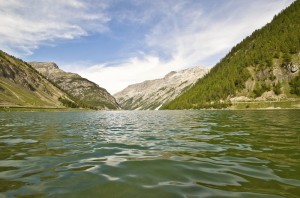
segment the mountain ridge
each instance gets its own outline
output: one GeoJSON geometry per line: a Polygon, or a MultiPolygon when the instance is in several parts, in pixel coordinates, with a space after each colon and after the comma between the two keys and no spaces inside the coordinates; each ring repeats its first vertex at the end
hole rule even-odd
{"type": "Polygon", "coordinates": [[[63,99],[72,105],[74,102],[68,95],[46,79],[27,63],[8,54],[0,50],[0,106],[5,107],[31,107],[54,108],[65,108],[65,105],[58,100],[63,99]]]}
{"type": "Polygon", "coordinates": [[[115,94],[114,95],[121,107],[128,110],[158,110],[161,106],[175,98],[182,93],[186,89],[196,82],[200,78],[208,72],[208,69],[199,66],[195,67],[186,69],[176,72],[172,71],[165,75],[163,78],[151,80],[146,80],[140,83],[133,84],[128,86],[123,90],[115,94]]]}
{"type": "Polygon", "coordinates": [[[70,72],[66,72],[60,69],[56,63],[52,62],[29,62],[29,64],[39,72],[47,79],[53,82],[60,88],[70,95],[80,106],[88,108],[99,109],[99,110],[104,109],[120,109],[120,107],[113,96],[109,94],[106,90],[95,83],[86,79],[75,73],[70,72]]]}

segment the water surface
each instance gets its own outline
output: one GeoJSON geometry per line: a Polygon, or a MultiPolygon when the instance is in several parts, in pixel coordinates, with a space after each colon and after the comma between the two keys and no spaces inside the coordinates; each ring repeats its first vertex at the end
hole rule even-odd
{"type": "Polygon", "coordinates": [[[157,197],[292,197],[299,197],[300,193],[300,110],[266,110],[262,111],[142,111],[86,112],[0,112],[0,197],[157,197]]]}

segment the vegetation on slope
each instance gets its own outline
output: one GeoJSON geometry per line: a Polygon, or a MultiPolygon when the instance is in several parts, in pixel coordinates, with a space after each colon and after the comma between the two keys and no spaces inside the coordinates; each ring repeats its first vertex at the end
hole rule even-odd
{"type": "Polygon", "coordinates": [[[289,97],[296,96],[290,94],[295,94],[300,96],[299,90],[300,78],[297,70],[300,64],[300,5],[300,0],[297,0],[288,8],[283,11],[278,15],[274,17],[273,21],[261,29],[256,31],[250,36],[246,38],[232,49],[208,74],[201,79],[189,90],[162,108],[167,109],[175,109],[208,108],[212,107],[217,108],[227,107],[231,105],[230,98],[243,95],[252,98],[260,97],[264,92],[273,90],[275,94],[285,94],[289,97]]]}
{"type": "Polygon", "coordinates": [[[296,94],[296,95],[300,96],[300,73],[299,75],[290,81],[291,91],[292,94],[296,94]]]}
{"type": "Polygon", "coordinates": [[[72,100],[65,93],[56,87],[48,81],[42,76],[33,68],[30,65],[23,61],[7,54],[0,50],[0,106],[9,107],[40,107],[59,108],[64,107],[62,103],[57,98],[63,97],[72,100]]]}

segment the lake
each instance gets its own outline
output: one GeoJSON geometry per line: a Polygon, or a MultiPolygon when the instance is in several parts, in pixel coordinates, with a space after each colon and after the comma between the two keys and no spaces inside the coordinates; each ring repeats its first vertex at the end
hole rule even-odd
{"type": "Polygon", "coordinates": [[[131,197],[173,197],[287,197],[300,197],[300,110],[255,110],[241,111],[221,110],[201,111],[145,111],[79,112],[0,112],[0,197],[131,197]]]}

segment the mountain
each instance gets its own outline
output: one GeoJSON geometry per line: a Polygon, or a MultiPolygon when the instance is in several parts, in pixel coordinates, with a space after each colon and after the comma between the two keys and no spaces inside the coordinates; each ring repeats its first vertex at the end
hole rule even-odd
{"type": "Polygon", "coordinates": [[[299,72],[300,64],[300,0],[297,0],[286,9],[280,13],[268,24],[261,29],[256,31],[250,36],[234,47],[231,50],[220,62],[216,64],[205,77],[201,79],[190,89],[163,107],[164,109],[221,108],[238,106],[247,108],[261,105],[263,103],[262,107],[300,107],[300,103],[299,99],[300,93],[300,76],[299,72]]]}
{"type": "Polygon", "coordinates": [[[207,73],[208,69],[201,67],[194,67],[177,72],[173,71],[168,74],[162,79],[150,80],[145,81],[141,83],[130,85],[126,88],[120,92],[116,93],[114,96],[123,109],[137,109],[141,110],[152,109],[150,110],[158,109],[164,104],[169,102],[174,99],[187,89],[193,85],[196,81],[207,73]]]}
{"type": "Polygon", "coordinates": [[[30,62],[29,64],[39,72],[47,79],[55,84],[61,89],[71,96],[73,100],[77,102],[81,107],[97,109],[120,109],[120,108],[114,97],[109,94],[105,89],[100,87],[96,84],[84,78],[77,74],[63,71],[54,63],[48,62],[30,62]]]}
{"type": "Polygon", "coordinates": [[[8,54],[0,50],[0,107],[22,107],[55,108],[60,108],[65,107],[61,101],[65,101],[66,103],[75,105],[74,101],[69,98],[67,94],[58,88],[46,79],[27,63],[8,54]]]}

